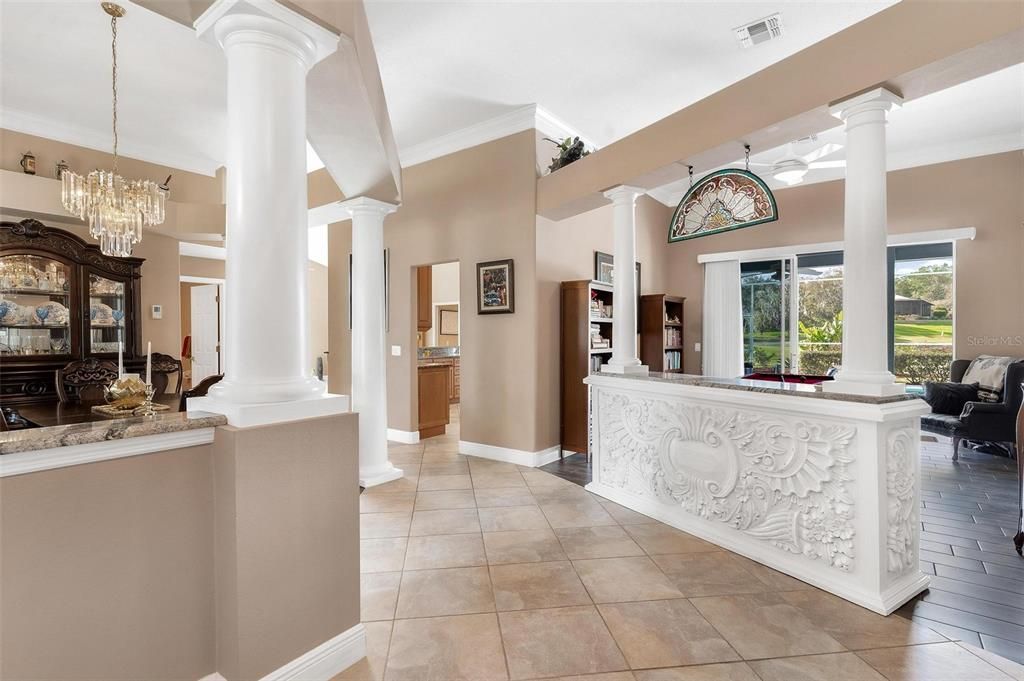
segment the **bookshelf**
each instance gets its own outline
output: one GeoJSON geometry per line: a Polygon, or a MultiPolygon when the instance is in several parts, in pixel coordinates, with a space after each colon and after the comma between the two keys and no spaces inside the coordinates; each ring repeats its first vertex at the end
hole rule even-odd
{"type": "Polygon", "coordinates": [[[641,295],[639,312],[640,330],[639,351],[641,362],[649,367],[651,371],[670,373],[683,373],[683,314],[685,298],[660,294],[641,295]]]}
{"type": "Polygon", "coordinates": [[[582,382],[589,374],[599,372],[612,355],[612,322],[614,311],[612,286],[595,281],[582,280],[561,282],[560,394],[561,444],[563,450],[584,453],[589,451],[589,423],[590,415],[589,388],[582,382]]]}

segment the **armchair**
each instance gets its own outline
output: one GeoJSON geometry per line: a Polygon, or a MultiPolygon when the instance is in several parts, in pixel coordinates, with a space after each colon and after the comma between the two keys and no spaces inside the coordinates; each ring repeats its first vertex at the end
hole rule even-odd
{"type": "MultiPolygon", "coordinates": [[[[959,444],[962,439],[1004,443],[1010,443],[1011,449],[1015,449],[1016,429],[1016,419],[1024,397],[1022,386],[1024,382],[1024,358],[1009,364],[1004,380],[1003,399],[1000,403],[978,402],[969,402],[959,416],[932,413],[921,418],[922,430],[953,437],[953,461],[958,460],[959,444]]],[[[960,383],[972,360],[957,359],[952,362],[949,381],[960,383]]]]}

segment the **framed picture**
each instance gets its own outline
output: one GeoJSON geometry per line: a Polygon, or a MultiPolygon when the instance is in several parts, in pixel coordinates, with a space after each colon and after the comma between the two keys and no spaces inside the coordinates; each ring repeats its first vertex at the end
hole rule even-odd
{"type": "MultiPolygon", "coordinates": [[[[384,311],[385,331],[390,332],[390,256],[389,249],[384,249],[384,311]]],[[[353,291],[353,282],[352,275],[353,255],[351,252],[348,257],[348,327],[351,332],[353,325],[352,297],[353,291]]]]}
{"type": "MultiPolygon", "coordinates": [[[[595,251],[595,269],[594,280],[600,282],[612,285],[614,284],[614,256],[603,252],[595,251]]],[[[640,308],[641,284],[641,265],[638,260],[635,264],[635,282],[637,301],[637,312],[640,308]]],[[[639,314],[638,316],[638,333],[639,331],[639,314]]]]}
{"type": "Polygon", "coordinates": [[[458,335],[459,327],[458,329],[459,315],[457,309],[443,308],[438,309],[439,321],[439,335],[450,335],[454,336],[458,335]]]}
{"type": "Polygon", "coordinates": [[[478,314],[501,314],[514,312],[514,263],[512,259],[501,260],[477,263],[478,314]]]}

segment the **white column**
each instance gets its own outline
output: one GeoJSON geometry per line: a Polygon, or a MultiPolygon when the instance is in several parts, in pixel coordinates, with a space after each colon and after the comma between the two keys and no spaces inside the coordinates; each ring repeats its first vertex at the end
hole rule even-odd
{"type": "Polygon", "coordinates": [[[214,40],[224,49],[227,65],[226,176],[226,296],[224,314],[225,378],[211,389],[201,408],[225,413],[233,425],[250,425],[344,411],[338,400],[323,399],[325,384],[313,377],[308,347],[306,132],[306,75],[313,64],[335,50],[339,37],[278,3],[219,0],[195,22],[198,36],[214,40]]]}
{"type": "Polygon", "coordinates": [[[646,192],[642,189],[626,185],[620,185],[603,193],[613,202],[614,242],[614,263],[612,357],[601,369],[607,373],[648,373],[648,368],[640,363],[637,352],[637,297],[635,271],[636,254],[635,213],[636,199],[646,192]]]}
{"type": "Polygon", "coordinates": [[[845,122],[846,138],[843,299],[843,350],[842,365],[835,381],[823,383],[825,391],[872,395],[890,395],[904,392],[904,387],[896,383],[893,375],[888,369],[887,332],[887,250],[886,133],[887,111],[903,102],[901,98],[885,89],[879,88],[835,105],[831,112],[845,122]]]}
{"type": "Polygon", "coordinates": [[[397,209],[396,205],[364,197],[358,197],[341,203],[340,207],[348,212],[352,219],[352,396],[353,410],[359,414],[359,478],[361,487],[371,487],[402,477],[403,472],[392,465],[388,458],[385,323],[384,217],[397,209]]]}

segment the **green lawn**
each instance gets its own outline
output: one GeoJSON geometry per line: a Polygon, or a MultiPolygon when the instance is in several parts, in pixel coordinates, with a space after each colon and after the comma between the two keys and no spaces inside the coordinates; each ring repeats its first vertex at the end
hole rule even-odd
{"type": "Polygon", "coordinates": [[[895,338],[896,343],[918,343],[953,344],[953,322],[949,319],[944,320],[896,321],[894,326],[895,338]]]}

